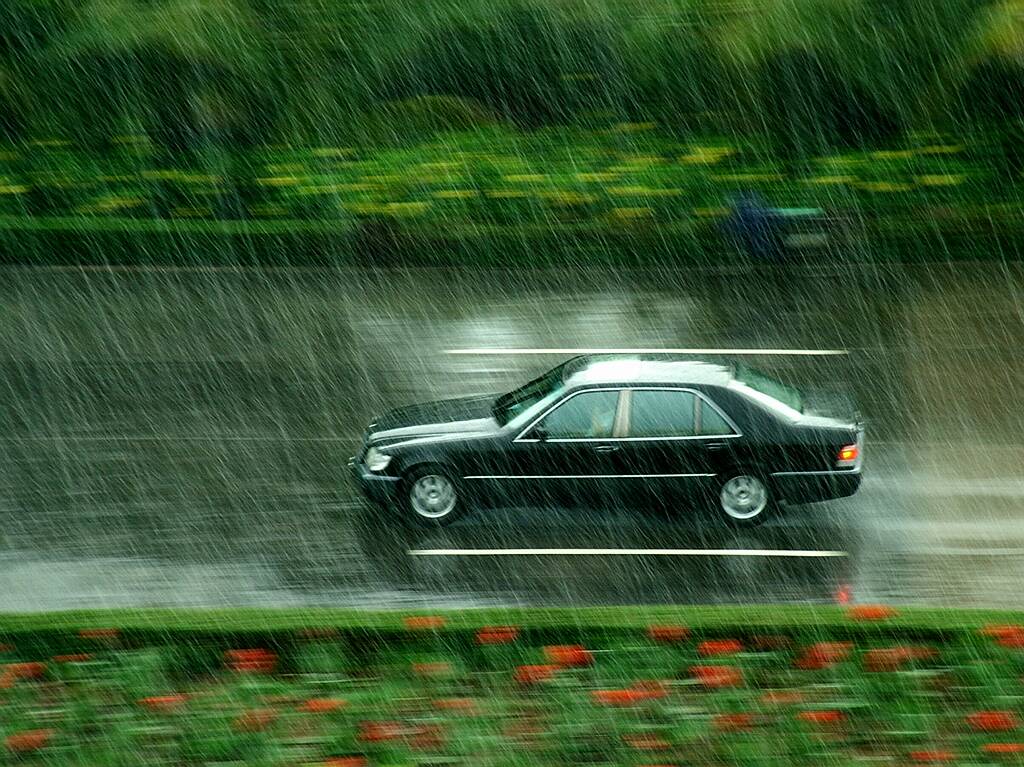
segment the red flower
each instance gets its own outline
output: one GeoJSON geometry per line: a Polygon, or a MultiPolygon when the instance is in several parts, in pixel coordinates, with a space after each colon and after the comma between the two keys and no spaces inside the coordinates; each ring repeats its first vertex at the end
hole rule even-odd
{"type": "Polygon", "coordinates": [[[54,730],[50,729],[35,729],[14,733],[6,737],[5,741],[5,745],[8,750],[15,753],[27,753],[39,750],[47,745],[54,735],[54,730]]]}
{"type": "Polygon", "coordinates": [[[411,664],[411,670],[415,675],[423,677],[442,677],[450,674],[453,670],[451,664],[447,662],[439,661],[441,662],[421,662],[411,664]]]}
{"type": "Polygon", "coordinates": [[[840,723],[845,719],[845,715],[841,711],[833,710],[813,710],[800,712],[796,718],[805,723],[817,725],[835,725],[840,723]]]}
{"type": "Polygon", "coordinates": [[[981,748],[983,752],[993,755],[1003,755],[1024,754],[1024,743],[988,743],[981,748]]]}
{"type": "Polygon", "coordinates": [[[647,635],[652,641],[669,644],[682,642],[688,639],[690,635],[689,629],[685,627],[676,625],[652,625],[648,627],[647,635]]]}
{"type": "Polygon", "coordinates": [[[984,636],[998,639],[1008,634],[1015,634],[1024,632],[1024,626],[1003,624],[988,624],[978,632],[984,636]]]}
{"type": "Polygon", "coordinates": [[[273,652],[265,649],[235,649],[225,652],[225,662],[230,669],[237,672],[266,673],[271,673],[276,666],[277,658],[273,652]]]}
{"type": "Polygon", "coordinates": [[[137,704],[155,713],[171,713],[181,708],[187,701],[187,696],[179,694],[170,694],[172,695],[155,696],[147,697],[139,700],[137,704]]]}
{"type": "Polygon", "coordinates": [[[896,616],[896,612],[893,608],[882,605],[861,605],[852,608],[847,612],[847,616],[853,620],[864,621],[881,621],[889,619],[896,616]]]}
{"type": "Polygon", "coordinates": [[[4,673],[9,675],[16,680],[30,679],[35,680],[42,679],[45,675],[47,667],[45,663],[39,662],[23,662],[7,664],[5,668],[4,673]]]}
{"type": "Polygon", "coordinates": [[[650,699],[661,699],[667,697],[669,693],[666,683],[658,680],[640,680],[631,685],[631,689],[637,691],[644,693],[650,699]]]}
{"type": "Polygon", "coordinates": [[[853,645],[849,642],[819,642],[807,648],[794,664],[797,668],[803,670],[821,670],[832,666],[848,658],[853,645]]]}
{"type": "Polygon", "coordinates": [[[278,715],[274,709],[255,709],[244,712],[236,718],[232,724],[233,729],[239,732],[246,732],[250,733],[266,731],[276,720],[278,715]]]}
{"type": "Polygon", "coordinates": [[[988,732],[1000,732],[1012,730],[1018,727],[1018,722],[1014,714],[1008,711],[982,711],[967,716],[965,720],[969,727],[977,731],[988,732]]]}
{"type": "Polygon", "coordinates": [[[442,628],[446,622],[445,616],[407,616],[403,621],[406,628],[410,630],[436,630],[442,628]]]}
{"type": "Polygon", "coordinates": [[[325,760],[322,767],[368,767],[368,762],[365,757],[359,756],[344,756],[340,757],[331,757],[325,760]]]}
{"type": "Polygon", "coordinates": [[[511,626],[490,626],[481,628],[476,635],[476,642],[481,645],[495,645],[506,644],[514,642],[518,637],[519,632],[518,628],[511,626]]]}
{"type": "Polygon", "coordinates": [[[446,698],[434,700],[434,707],[440,710],[460,712],[468,714],[473,714],[477,713],[477,705],[475,700],[471,698],[446,698]]]}
{"type": "Polygon", "coordinates": [[[82,663],[91,661],[93,656],[87,653],[82,653],[78,654],[58,655],[51,658],[54,662],[63,664],[68,663],[82,663]]]}
{"type": "Polygon", "coordinates": [[[299,706],[299,710],[305,713],[312,713],[316,714],[331,713],[341,709],[347,706],[347,701],[339,698],[313,698],[307,700],[299,706]]]}
{"type": "Polygon", "coordinates": [[[713,717],[711,723],[713,730],[720,732],[731,732],[746,731],[752,728],[754,721],[753,715],[748,713],[737,713],[733,714],[720,714],[713,717]]]}
{"type": "Polygon", "coordinates": [[[1010,627],[999,635],[996,639],[997,644],[1005,648],[1017,650],[1024,649],[1024,628],[1018,627],[1010,627]]]}
{"type": "Polygon", "coordinates": [[[553,678],[559,667],[552,665],[522,665],[517,668],[515,674],[515,681],[524,685],[529,685],[546,682],[553,678]]]}
{"type": "Polygon", "coordinates": [[[563,667],[585,667],[593,664],[593,654],[579,645],[557,645],[544,647],[544,657],[551,663],[563,667]]]}
{"type": "Polygon", "coordinates": [[[909,754],[909,759],[912,763],[921,764],[942,764],[956,761],[956,756],[953,752],[942,750],[924,750],[922,751],[914,751],[909,754]]]}
{"type": "Polygon", "coordinates": [[[741,652],[743,649],[742,643],[734,639],[725,639],[723,640],[712,640],[701,642],[697,647],[698,656],[706,657],[719,656],[735,654],[741,652]]]}
{"type": "Polygon", "coordinates": [[[742,682],[742,675],[739,669],[729,666],[699,665],[691,668],[692,675],[705,687],[715,689],[739,686],[742,682]]]}
{"type": "Polygon", "coordinates": [[[402,737],[406,731],[400,723],[394,722],[361,722],[359,725],[358,739],[365,742],[375,743],[396,740],[402,737]]]}

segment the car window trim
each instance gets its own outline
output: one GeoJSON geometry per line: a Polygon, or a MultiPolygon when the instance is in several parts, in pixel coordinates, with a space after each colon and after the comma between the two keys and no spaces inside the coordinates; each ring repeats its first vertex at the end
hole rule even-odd
{"type": "MultiPolygon", "coordinates": [[[[554,443],[625,442],[679,441],[735,439],[743,436],[743,432],[725,411],[703,392],[689,387],[669,386],[604,386],[606,387],[582,389],[571,393],[542,413],[516,436],[512,442],[536,443],[542,440],[527,438],[523,436],[551,412],[572,398],[580,394],[597,391],[619,391],[619,408],[623,407],[623,399],[628,395],[628,404],[625,411],[626,434],[631,424],[632,406],[632,393],[636,391],[674,391],[690,393],[703,403],[710,405],[734,431],[732,434],[710,435],[645,437],[614,436],[603,438],[552,438],[544,441],[554,443]]],[[[618,431],[616,422],[613,434],[618,431]]]]}
{"type": "MultiPolygon", "coordinates": [[[[513,442],[542,442],[535,438],[523,438],[526,434],[551,413],[573,398],[582,394],[606,391],[613,391],[618,393],[615,418],[613,422],[613,433],[614,435],[622,404],[622,393],[626,388],[622,386],[606,386],[594,388],[587,388],[572,392],[552,405],[539,415],[514,438],[513,442]]],[[[549,438],[543,441],[552,443],[573,442],[602,442],[615,441],[620,438],[610,436],[603,438],[549,438]]]]}

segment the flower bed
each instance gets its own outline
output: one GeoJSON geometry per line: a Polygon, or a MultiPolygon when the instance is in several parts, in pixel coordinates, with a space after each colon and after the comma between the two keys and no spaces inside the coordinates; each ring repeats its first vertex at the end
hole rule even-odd
{"type": "Polygon", "coordinates": [[[732,609],[725,610],[517,611],[421,616],[326,613],[262,613],[262,630],[254,613],[144,613],[133,615],[9,617],[0,620],[0,759],[7,763],[89,764],[425,765],[700,764],[774,765],[833,764],[1008,764],[1024,760],[1023,630],[1008,616],[874,610],[732,609]]]}

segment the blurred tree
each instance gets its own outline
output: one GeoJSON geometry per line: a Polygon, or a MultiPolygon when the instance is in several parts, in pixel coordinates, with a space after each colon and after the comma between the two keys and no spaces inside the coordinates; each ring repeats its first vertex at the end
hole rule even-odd
{"type": "Polygon", "coordinates": [[[272,138],[275,99],[269,89],[260,29],[247,8],[232,0],[90,0],[76,23],[46,60],[47,85],[62,96],[53,103],[52,118],[82,142],[95,145],[118,133],[140,128],[170,153],[191,152],[209,145],[249,145],[272,138]]]}
{"type": "Polygon", "coordinates": [[[993,137],[999,161],[993,164],[994,173],[1010,183],[1016,182],[1024,171],[1024,0],[1003,0],[982,16],[968,45],[961,70],[960,102],[969,124],[993,137]]]}

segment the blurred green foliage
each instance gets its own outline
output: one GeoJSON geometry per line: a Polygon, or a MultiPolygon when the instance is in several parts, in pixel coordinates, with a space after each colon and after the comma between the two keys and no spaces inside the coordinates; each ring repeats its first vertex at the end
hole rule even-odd
{"type": "Polygon", "coordinates": [[[399,230],[478,233],[489,228],[621,230],[706,226],[739,189],[758,189],[777,205],[852,210],[878,216],[926,220],[1020,218],[1018,186],[1024,164],[1024,0],[938,0],[898,4],[879,0],[437,0],[428,4],[400,0],[8,0],[0,4],[0,215],[9,221],[43,217],[66,231],[69,219],[116,218],[126,232],[139,220],[205,221],[326,222],[338,233],[362,226],[370,239],[390,238],[399,230]]]}

